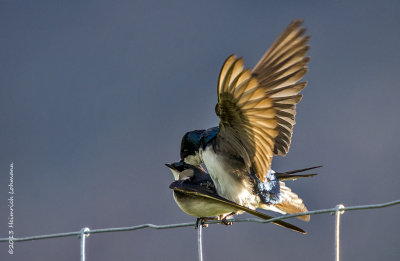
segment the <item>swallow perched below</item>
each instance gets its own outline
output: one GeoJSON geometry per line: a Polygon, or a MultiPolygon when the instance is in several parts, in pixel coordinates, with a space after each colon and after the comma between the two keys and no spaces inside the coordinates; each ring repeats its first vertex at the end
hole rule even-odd
{"type": "MultiPolygon", "coordinates": [[[[308,44],[309,36],[304,36],[306,29],[301,27],[302,21],[297,20],[291,23],[272,45],[253,69],[244,69],[244,60],[233,55],[228,57],[221,69],[217,85],[218,102],[215,108],[216,113],[220,120],[219,126],[205,130],[197,130],[186,133],[182,139],[180,155],[182,160],[192,165],[199,165],[204,163],[214,183],[218,195],[245,207],[252,209],[261,208],[290,214],[308,211],[300,198],[281,182],[274,181],[275,173],[271,168],[272,159],[274,155],[286,155],[290,146],[293,127],[295,123],[296,105],[302,98],[300,91],[306,86],[306,82],[299,82],[307,72],[307,64],[311,58],[305,56],[309,48],[308,44]]],[[[308,221],[310,216],[302,216],[298,218],[308,221]]]]}
{"type": "MultiPolygon", "coordinates": [[[[223,224],[230,224],[227,220],[227,218],[235,214],[240,214],[245,212],[266,220],[274,218],[265,214],[245,207],[237,204],[218,195],[213,182],[209,175],[200,167],[192,166],[182,161],[169,164],[165,164],[171,171],[173,173],[175,180],[170,186],[173,191],[174,199],[181,210],[190,215],[197,217],[198,219],[196,223],[198,224],[200,219],[202,221],[209,219],[215,219],[214,217],[218,217],[217,219],[222,219],[223,224]]],[[[271,222],[277,225],[285,227],[304,234],[306,233],[304,230],[284,221],[279,220],[271,222]]]]}

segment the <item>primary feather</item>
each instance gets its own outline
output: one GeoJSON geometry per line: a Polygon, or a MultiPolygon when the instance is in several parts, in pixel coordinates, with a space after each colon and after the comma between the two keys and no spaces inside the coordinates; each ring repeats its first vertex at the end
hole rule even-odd
{"type": "Polygon", "coordinates": [[[304,35],[305,29],[301,27],[302,21],[294,21],[278,38],[252,71],[245,69],[243,59],[232,55],[226,60],[221,70],[218,82],[218,103],[216,107],[216,114],[220,117],[219,132],[216,138],[225,152],[237,155],[243,159],[245,166],[249,171],[254,170],[257,178],[264,183],[267,171],[271,168],[272,156],[277,155],[285,155],[289,150],[293,128],[295,123],[296,105],[301,99],[300,91],[306,86],[305,82],[298,82],[307,72],[307,65],[309,58],[305,56],[309,48],[307,44],[309,37],[304,35]]]}

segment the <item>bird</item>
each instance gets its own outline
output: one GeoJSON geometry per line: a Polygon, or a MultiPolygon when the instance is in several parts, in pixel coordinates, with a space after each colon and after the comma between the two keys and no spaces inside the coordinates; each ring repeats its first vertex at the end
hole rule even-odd
{"type": "MultiPolygon", "coordinates": [[[[173,191],[173,196],[175,201],[181,210],[187,214],[192,216],[197,217],[196,226],[197,228],[201,223],[204,227],[204,222],[208,220],[221,220],[222,224],[229,225],[233,224],[226,219],[235,214],[241,214],[246,212],[262,219],[267,220],[273,218],[273,217],[237,204],[218,195],[213,182],[208,173],[200,166],[194,166],[181,161],[168,164],[165,164],[171,171],[174,175],[175,181],[170,184],[170,187],[173,191]]],[[[304,230],[287,222],[280,220],[270,222],[275,224],[301,233],[306,234],[304,230]]]]}
{"type": "MultiPolygon", "coordinates": [[[[277,182],[271,179],[278,176],[271,168],[272,158],[276,155],[285,156],[289,150],[295,121],[296,107],[303,96],[299,93],[306,87],[307,81],[300,81],[308,71],[307,65],[310,59],[307,55],[310,36],[305,35],[306,29],[302,26],[303,20],[294,20],[280,35],[266,52],[253,69],[244,68],[243,58],[232,55],[227,58],[222,67],[219,76],[217,86],[218,101],[215,107],[215,111],[220,121],[217,127],[187,132],[182,138],[180,152],[181,159],[187,163],[196,166],[204,164],[214,184],[218,195],[242,206],[252,209],[260,208],[275,211],[283,214],[287,213],[291,214],[308,211],[302,199],[281,181],[277,182]]],[[[303,220],[309,222],[310,216],[299,216],[303,220]]]]}

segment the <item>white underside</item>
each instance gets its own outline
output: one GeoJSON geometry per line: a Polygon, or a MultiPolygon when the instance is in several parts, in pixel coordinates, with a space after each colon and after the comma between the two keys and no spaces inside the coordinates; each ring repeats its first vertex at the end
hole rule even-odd
{"type": "Polygon", "coordinates": [[[244,181],[236,179],[232,174],[227,172],[226,170],[231,168],[224,167],[224,165],[229,166],[229,163],[224,163],[225,159],[219,155],[215,154],[212,148],[209,147],[204,150],[200,150],[200,155],[215,185],[218,194],[223,197],[243,206],[245,206],[252,209],[256,209],[259,205],[260,200],[258,196],[253,194],[251,185],[244,181]]]}
{"type": "Polygon", "coordinates": [[[228,205],[210,199],[200,198],[192,197],[194,198],[185,197],[185,200],[181,200],[174,194],[174,200],[182,210],[187,214],[197,217],[203,217],[224,216],[233,212],[241,212],[235,208],[228,205]]]}

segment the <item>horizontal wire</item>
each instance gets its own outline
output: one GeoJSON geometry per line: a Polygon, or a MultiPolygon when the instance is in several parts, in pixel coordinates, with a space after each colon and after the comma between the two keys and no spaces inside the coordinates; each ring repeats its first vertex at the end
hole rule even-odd
{"type": "MultiPolygon", "coordinates": [[[[183,223],[163,225],[145,224],[134,226],[114,228],[110,228],[94,229],[84,233],[85,235],[88,234],[106,233],[111,232],[130,231],[137,230],[146,228],[157,229],[170,229],[175,228],[195,226],[195,221],[190,223],[183,223]]],[[[248,222],[265,223],[269,223],[274,221],[287,219],[307,215],[314,215],[328,213],[335,213],[337,210],[336,206],[335,208],[317,210],[294,214],[289,215],[285,215],[273,218],[267,220],[263,220],[254,218],[238,219],[229,219],[230,222],[248,222]]],[[[14,238],[0,238],[0,242],[9,242],[9,240],[16,242],[39,240],[53,238],[67,237],[76,236],[80,236],[82,233],[82,231],[77,231],[73,232],[69,232],[35,236],[14,238]]],[[[353,206],[341,208],[341,211],[350,211],[370,209],[382,208],[400,204],[400,200],[396,200],[388,202],[379,204],[365,205],[353,206]]],[[[204,223],[209,224],[214,224],[221,223],[221,221],[215,221],[211,220],[204,223]]]]}

